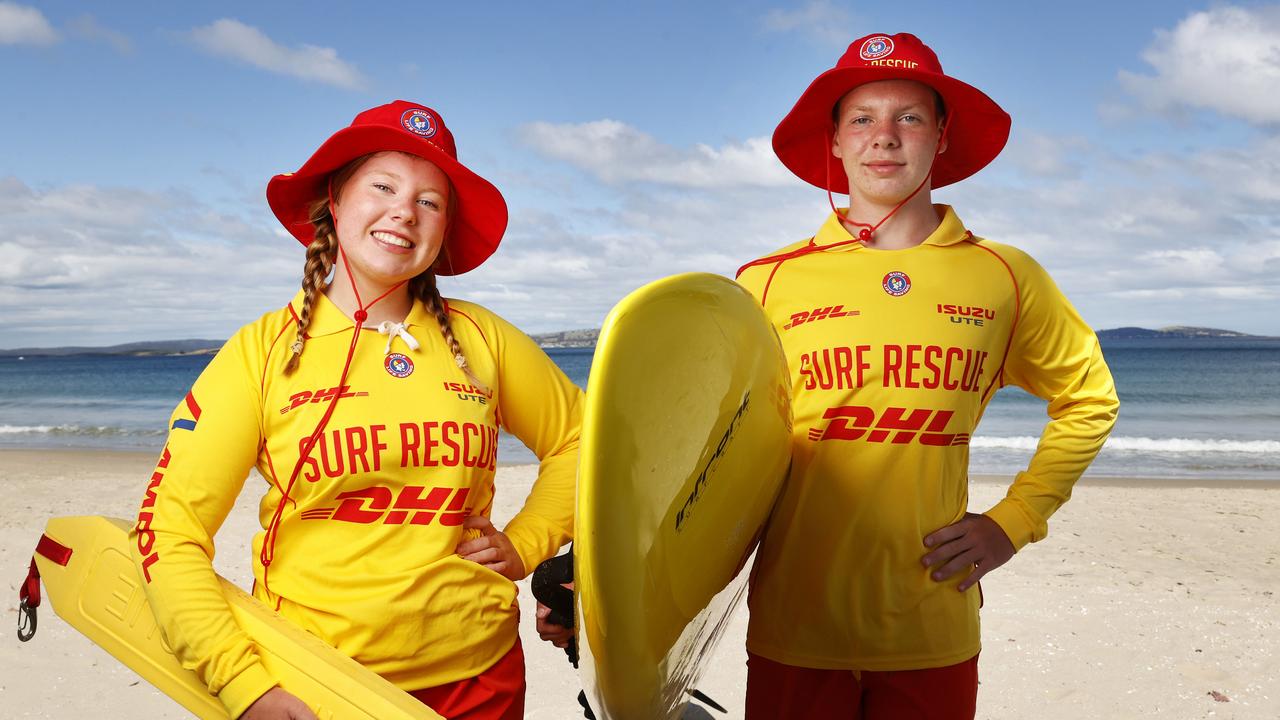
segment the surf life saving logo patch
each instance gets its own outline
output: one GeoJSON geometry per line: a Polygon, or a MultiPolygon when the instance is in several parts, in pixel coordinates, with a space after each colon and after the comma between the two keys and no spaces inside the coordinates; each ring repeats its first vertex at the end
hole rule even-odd
{"type": "Polygon", "coordinates": [[[909,277],[906,273],[899,271],[892,271],[885,275],[882,281],[882,286],[886,293],[895,297],[899,297],[908,293],[911,288],[911,282],[909,277]]]}
{"type": "Polygon", "coordinates": [[[405,378],[412,374],[414,370],[414,366],[411,360],[406,356],[400,353],[389,353],[384,360],[384,366],[387,372],[391,375],[398,378],[405,378]]]}
{"type": "Polygon", "coordinates": [[[870,61],[883,58],[891,54],[894,48],[893,40],[889,36],[880,35],[869,38],[865,40],[860,49],[859,54],[863,60],[870,61]]]}
{"type": "Polygon", "coordinates": [[[437,125],[433,116],[427,111],[423,109],[409,109],[402,114],[401,122],[404,128],[410,132],[425,138],[432,138],[437,133],[437,125]]]}

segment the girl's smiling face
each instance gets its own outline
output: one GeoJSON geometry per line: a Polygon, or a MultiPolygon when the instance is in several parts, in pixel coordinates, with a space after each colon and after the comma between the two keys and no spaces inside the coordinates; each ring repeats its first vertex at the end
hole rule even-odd
{"type": "MultiPolygon", "coordinates": [[[[415,155],[390,151],[377,153],[365,159],[335,191],[332,209],[338,240],[357,285],[366,292],[380,293],[396,284],[413,278],[430,268],[441,250],[448,224],[448,207],[451,188],[447,175],[434,164],[415,155]]],[[[346,264],[337,262],[336,273],[345,274],[346,264]]]]}

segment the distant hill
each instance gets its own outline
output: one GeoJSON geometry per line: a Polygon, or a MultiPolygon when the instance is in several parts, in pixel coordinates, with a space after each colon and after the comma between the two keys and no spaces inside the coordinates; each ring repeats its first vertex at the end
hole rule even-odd
{"type": "MultiPolygon", "coordinates": [[[[223,345],[223,340],[188,339],[182,340],[137,342],[103,347],[20,348],[0,351],[0,357],[33,356],[106,355],[130,355],[134,356],[214,354],[223,345]]],[[[1274,339],[1267,336],[1260,336],[1222,329],[1185,326],[1171,326],[1158,329],[1125,327],[1096,331],[1100,339],[1274,339]]],[[[581,329],[531,335],[538,345],[545,348],[593,348],[598,339],[600,329],[581,329]]]]}
{"type": "MultiPolygon", "coordinates": [[[[225,341],[204,339],[188,339],[184,340],[136,342],[102,347],[74,346],[50,348],[33,348],[0,349],[0,357],[24,357],[90,355],[124,355],[135,356],[215,354],[225,341]]],[[[531,336],[542,348],[593,348],[599,333],[599,329],[583,329],[540,334],[531,336]]]]}
{"type": "Polygon", "coordinates": [[[74,346],[51,348],[23,348],[0,350],[0,357],[29,356],[109,355],[149,356],[154,355],[185,355],[214,354],[223,344],[225,340],[193,339],[162,341],[146,341],[99,347],[74,346]]]}
{"type": "Polygon", "coordinates": [[[1158,329],[1151,329],[1136,327],[1124,327],[1097,331],[1097,336],[1101,339],[1209,339],[1230,338],[1253,339],[1265,339],[1267,336],[1259,336],[1222,329],[1186,326],[1170,326],[1158,329]]]}
{"type": "Polygon", "coordinates": [[[532,335],[531,336],[540,347],[549,348],[571,348],[594,347],[599,335],[599,329],[582,329],[532,335]]]}
{"type": "MultiPolygon", "coordinates": [[[[0,349],[0,357],[24,357],[90,355],[125,355],[134,356],[214,354],[222,347],[224,340],[196,339],[136,342],[103,347],[74,346],[50,348],[32,348],[0,349]]],[[[540,334],[531,336],[540,346],[547,348],[589,348],[594,346],[599,333],[599,329],[583,329],[540,334]]]]}

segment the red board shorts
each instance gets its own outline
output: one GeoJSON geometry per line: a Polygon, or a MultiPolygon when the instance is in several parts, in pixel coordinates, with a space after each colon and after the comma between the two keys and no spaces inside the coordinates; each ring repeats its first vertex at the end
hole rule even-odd
{"type": "Polygon", "coordinates": [[[522,720],[524,713],[526,683],[524,656],[518,637],[512,648],[492,666],[477,676],[434,687],[411,692],[412,696],[449,720],[522,720]]]}
{"type": "Polygon", "coordinates": [[[791,718],[845,718],[851,720],[971,720],[975,717],[978,681],[977,656],[959,664],[937,668],[897,671],[865,671],[810,669],[782,664],[748,652],[748,676],[746,698],[746,720],[769,720],[791,718]]]}

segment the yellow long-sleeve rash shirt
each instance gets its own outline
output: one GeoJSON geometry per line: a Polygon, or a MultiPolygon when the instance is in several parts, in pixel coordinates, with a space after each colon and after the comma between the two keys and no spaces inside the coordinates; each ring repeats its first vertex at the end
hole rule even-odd
{"type": "Polygon", "coordinates": [[[212,571],[213,539],[254,466],[267,481],[259,511],[262,528],[268,528],[288,489],[273,548],[261,532],[254,540],[255,595],[294,622],[408,691],[475,676],[501,657],[517,640],[516,585],[497,573],[455,555],[466,515],[489,515],[493,502],[499,426],[521,439],[541,460],[539,476],[523,507],[504,529],[529,572],[571,538],[581,393],[527,336],[481,306],[454,300],[446,302],[453,329],[482,388],[473,384],[456,364],[433,315],[417,302],[406,320],[406,330],[422,345],[415,351],[402,339],[363,329],[344,385],[338,385],[354,324],[322,295],[317,301],[300,365],[293,375],[284,375],[302,294],[288,306],[241,329],[217,354],[173,414],[168,441],[146,492],[131,541],[150,601],[168,642],[186,667],[193,668],[235,717],[276,682],[259,662],[256,648],[231,617],[212,571]],[[289,489],[303,444],[336,397],[339,403],[289,489]],[[261,561],[266,543],[270,566],[261,561]]]}
{"type": "Polygon", "coordinates": [[[949,207],[937,206],[942,224],[921,246],[882,252],[854,242],[833,213],[816,235],[744,268],[738,280],[763,303],[782,340],[792,375],[795,416],[792,472],[758,553],[750,594],[749,650],[776,661],[803,667],[898,671],[959,663],[979,653],[978,591],[956,592],[958,577],[939,583],[920,565],[926,535],[961,518],[967,510],[969,440],[994,390],[1013,383],[1048,402],[1049,421],[1027,470],[1018,474],[1004,499],[986,512],[1019,548],[1046,535],[1048,517],[1069,498],[1072,486],[1099,451],[1113,423],[1119,403],[1095,336],[1039,265],[1022,251],[972,236],[949,207]]]}

